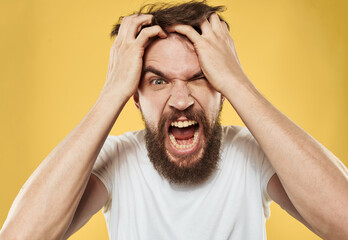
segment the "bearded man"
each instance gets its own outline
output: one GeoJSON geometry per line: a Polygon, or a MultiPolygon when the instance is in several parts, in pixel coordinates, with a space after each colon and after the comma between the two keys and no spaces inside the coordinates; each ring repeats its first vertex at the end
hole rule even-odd
{"type": "Polygon", "coordinates": [[[191,2],[177,5],[152,5],[138,14],[124,17],[111,33],[117,36],[111,50],[107,81],[96,103],[79,125],[53,150],[28,180],[16,198],[0,234],[0,239],[66,239],[86,223],[91,216],[104,206],[110,239],[266,239],[265,222],[269,214],[269,204],[272,199],[323,239],[348,239],[348,184],[347,169],[333,154],[292,122],[269,103],[254,86],[242,70],[226,23],[216,12],[222,11],[223,7],[212,7],[202,2],[191,2]],[[145,122],[146,130],[127,133],[121,136],[107,136],[123,107],[131,95],[145,122]],[[225,98],[233,106],[247,127],[220,126],[219,115],[225,98]]]}

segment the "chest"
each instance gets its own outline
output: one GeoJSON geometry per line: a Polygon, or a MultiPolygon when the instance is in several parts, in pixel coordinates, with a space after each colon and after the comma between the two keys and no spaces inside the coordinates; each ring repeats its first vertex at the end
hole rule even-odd
{"type": "Polygon", "coordinates": [[[252,169],[242,165],[238,170],[235,166],[224,165],[206,182],[199,186],[190,187],[171,184],[160,176],[153,168],[151,164],[140,164],[121,171],[116,177],[111,206],[109,213],[109,226],[117,226],[115,233],[118,237],[113,239],[258,239],[264,231],[264,221],[261,196],[257,174],[251,174],[252,169]]]}

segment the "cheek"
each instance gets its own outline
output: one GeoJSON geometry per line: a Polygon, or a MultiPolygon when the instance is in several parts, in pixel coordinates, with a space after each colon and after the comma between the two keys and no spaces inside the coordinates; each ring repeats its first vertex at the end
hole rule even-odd
{"type": "MultiPolygon", "coordinates": [[[[210,120],[215,120],[216,118],[219,114],[221,102],[221,94],[217,93],[210,96],[209,100],[206,100],[205,105],[206,106],[205,111],[207,112],[207,116],[209,116],[210,120]]],[[[206,99],[208,99],[207,96],[206,99]]]]}
{"type": "Polygon", "coordinates": [[[161,117],[162,116],[166,101],[166,97],[163,93],[153,92],[149,93],[143,92],[139,92],[139,103],[142,114],[146,121],[153,124],[157,124],[161,117]]]}
{"type": "Polygon", "coordinates": [[[196,100],[200,106],[206,112],[209,117],[215,118],[218,113],[219,113],[221,102],[221,94],[214,89],[207,86],[202,87],[198,88],[192,88],[192,95],[196,100]]]}

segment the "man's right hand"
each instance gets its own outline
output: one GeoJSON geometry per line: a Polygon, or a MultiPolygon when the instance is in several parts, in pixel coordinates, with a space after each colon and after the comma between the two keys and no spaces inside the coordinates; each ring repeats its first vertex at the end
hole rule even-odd
{"type": "Polygon", "coordinates": [[[127,100],[133,95],[138,86],[141,75],[144,51],[146,44],[151,37],[158,36],[165,39],[166,35],[159,26],[153,26],[142,29],[142,25],[150,25],[153,15],[134,15],[123,19],[119,33],[111,49],[110,60],[106,83],[100,96],[89,112],[73,131],[59,144],[55,148],[44,160],[27,181],[15,199],[8,216],[0,232],[0,239],[60,239],[67,237],[87,222],[89,218],[99,210],[105,203],[107,199],[107,191],[100,180],[91,174],[92,169],[103,145],[118,116],[127,100]]]}
{"type": "Polygon", "coordinates": [[[150,25],[154,15],[146,14],[135,15],[124,17],[121,24],[118,34],[111,48],[109,64],[106,82],[103,91],[109,91],[116,88],[118,95],[121,94],[128,100],[135,92],[138,87],[141,75],[144,51],[146,44],[151,37],[159,36],[161,38],[166,38],[167,36],[161,27],[157,25],[144,28],[141,30],[142,26],[146,25],[150,25]]]}

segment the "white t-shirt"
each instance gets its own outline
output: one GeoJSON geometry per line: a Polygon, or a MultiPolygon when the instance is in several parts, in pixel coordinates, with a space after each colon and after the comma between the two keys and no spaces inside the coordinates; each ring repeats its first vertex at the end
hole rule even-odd
{"type": "Polygon", "coordinates": [[[249,240],[266,239],[265,223],[270,214],[269,205],[271,201],[267,193],[267,184],[274,171],[264,153],[247,128],[232,126],[224,126],[222,136],[222,150],[218,170],[203,184],[195,187],[179,185],[170,183],[157,172],[148,158],[144,138],[145,131],[130,132],[120,136],[109,136],[102,149],[97,159],[93,172],[104,184],[109,194],[109,199],[104,209],[110,240],[157,239],[163,239],[232,240],[249,240]]]}

